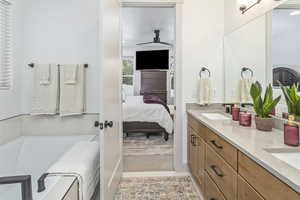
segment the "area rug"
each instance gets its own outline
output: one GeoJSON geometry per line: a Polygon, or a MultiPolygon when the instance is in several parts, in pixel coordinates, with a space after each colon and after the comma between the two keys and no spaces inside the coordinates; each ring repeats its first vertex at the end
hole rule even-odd
{"type": "Polygon", "coordinates": [[[128,156],[150,155],[172,155],[173,153],[173,138],[171,135],[168,141],[165,141],[162,136],[159,135],[155,136],[150,136],[148,139],[144,134],[140,134],[136,133],[138,134],[132,134],[128,137],[124,137],[123,144],[123,155],[128,156]]]}
{"type": "Polygon", "coordinates": [[[175,176],[176,177],[149,177],[127,178],[123,178],[119,187],[119,189],[115,197],[115,200],[201,200],[194,186],[190,176],[183,177],[179,177],[175,176]]]}

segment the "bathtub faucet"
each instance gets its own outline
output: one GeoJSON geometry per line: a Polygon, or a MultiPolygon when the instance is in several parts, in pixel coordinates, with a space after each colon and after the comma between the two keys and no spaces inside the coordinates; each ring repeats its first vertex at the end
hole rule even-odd
{"type": "Polygon", "coordinates": [[[45,190],[46,189],[45,185],[45,181],[46,177],[50,174],[49,173],[46,173],[42,174],[42,176],[38,179],[37,183],[38,181],[38,192],[41,192],[45,190]]]}
{"type": "Polygon", "coordinates": [[[32,192],[31,177],[30,175],[26,175],[24,176],[16,176],[4,177],[0,177],[0,185],[3,184],[15,184],[19,183],[21,184],[22,200],[33,200],[32,196],[32,192]]]}

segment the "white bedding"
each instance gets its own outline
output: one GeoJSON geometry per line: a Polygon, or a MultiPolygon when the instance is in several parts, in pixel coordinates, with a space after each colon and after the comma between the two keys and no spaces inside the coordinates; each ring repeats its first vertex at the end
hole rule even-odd
{"type": "Polygon", "coordinates": [[[139,104],[127,103],[123,103],[123,121],[128,122],[155,122],[157,123],[167,131],[165,132],[172,133],[173,131],[173,121],[170,115],[163,105],[157,104],[149,104],[143,103],[139,104]]]}

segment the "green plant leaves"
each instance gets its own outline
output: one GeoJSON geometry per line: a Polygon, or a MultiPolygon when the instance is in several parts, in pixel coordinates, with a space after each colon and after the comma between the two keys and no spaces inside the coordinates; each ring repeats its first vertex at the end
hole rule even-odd
{"type": "MultiPolygon", "coordinates": [[[[273,109],[274,109],[279,102],[281,98],[281,96],[280,96],[273,100],[273,92],[272,87],[269,83],[269,85],[266,89],[265,95],[263,100],[261,96],[262,90],[261,84],[258,82],[257,82],[251,85],[250,94],[253,100],[254,105],[254,109],[257,115],[262,118],[268,118],[273,109]]],[[[300,108],[300,103],[299,105],[299,110],[300,108]]]]}
{"type": "Polygon", "coordinates": [[[253,100],[254,102],[256,98],[260,96],[261,96],[262,88],[259,82],[255,82],[257,83],[252,84],[250,90],[250,94],[253,100]]]}
{"type": "Polygon", "coordinates": [[[288,110],[289,114],[292,114],[296,116],[300,116],[300,96],[297,94],[298,90],[296,84],[292,84],[294,85],[289,89],[288,87],[284,86],[278,81],[279,84],[285,97],[286,103],[288,107],[288,110]]]}

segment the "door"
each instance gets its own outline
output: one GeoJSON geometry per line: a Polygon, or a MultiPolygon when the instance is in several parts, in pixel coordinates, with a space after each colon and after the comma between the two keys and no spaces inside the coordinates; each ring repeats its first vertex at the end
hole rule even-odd
{"type": "Polygon", "coordinates": [[[122,122],[121,87],[121,68],[120,39],[120,6],[118,0],[104,0],[99,1],[100,5],[99,27],[100,37],[99,49],[100,53],[99,58],[101,70],[100,79],[100,114],[99,112],[100,129],[103,128],[100,132],[100,200],[113,200],[118,187],[122,172],[122,122]]]}

